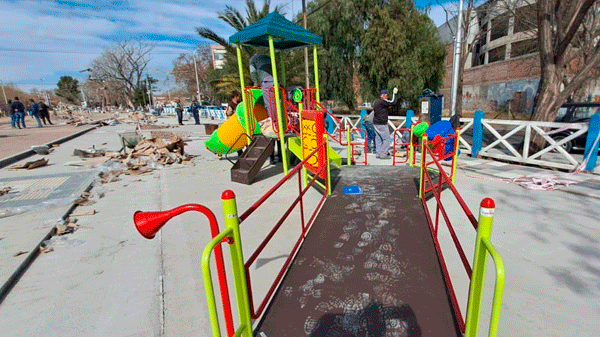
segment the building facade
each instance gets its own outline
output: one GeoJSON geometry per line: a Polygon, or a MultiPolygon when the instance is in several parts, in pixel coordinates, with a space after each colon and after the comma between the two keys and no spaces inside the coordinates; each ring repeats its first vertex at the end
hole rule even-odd
{"type": "Polygon", "coordinates": [[[225,61],[225,57],[226,51],[224,47],[220,45],[216,44],[212,44],[214,45],[211,45],[211,52],[213,68],[216,69],[222,69],[224,65],[225,61]]]}
{"type": "MultiPolygon", "coordinates": [[[[533,102],[540,80],[540,67],[537,37],[535,26],[536,14],[536,5],[526,1],[514,1],[511,6],[507,6],[505,1],[490,1],[472,10],[466,43],[472,45],[465,66],[463,77],[462,102],[464,111],[482,110],[494,113],[504,112],[514,114],[529,115],[532,111],[533,102]]],[[[449,109],[451,92],[453,51],[453,35],[456,31],[457,21],[455,17],[438,28],[439,36],[447,46],[446,73],[441,91],[446,98],[444,108],[449,109]]],[[[600,101],[600,91],[595,81],[584,88],[586,101],[600,101]]]]}

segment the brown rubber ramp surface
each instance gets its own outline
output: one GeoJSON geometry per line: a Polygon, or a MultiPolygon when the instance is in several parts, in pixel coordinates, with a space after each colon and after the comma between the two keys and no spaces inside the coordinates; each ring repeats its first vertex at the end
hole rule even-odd
{"type": "Polygon", "coordinates": [[[407,167],[371,166],[343,168],[331,197],[327,199],[306,239],[255,332],[259,337],[293,336],[462,336],[456,326],[438,260],[415,183],[419,170],[407,167]],[[364,193],[359,195],[345,195],[342,188],[346,186],[359,186],[364,193]]]}

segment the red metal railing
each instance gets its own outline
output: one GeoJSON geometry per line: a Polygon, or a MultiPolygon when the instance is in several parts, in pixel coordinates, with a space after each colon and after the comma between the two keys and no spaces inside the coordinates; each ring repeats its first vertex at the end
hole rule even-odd
{"type": "MultiPolygon", "coordinates": [[[[320,155],[322,152],[327,157],[327,151],[320,151],[327,146],[326,142],[320,145],[308,156],[299,164],[295,167],[263,196],[239,217],[240,224],[248,218],[253,213],[286,182],[290,180],[294,174],[298,176],[299,196],[295,199],[255,251],[245,263],[245,270],[248,288],[251,317],[256,320],[261,315],[294,257],[301,243],[304,239],[306,235],[328,194],[329,183],[325,184],[326,190],[310,217],[308,221],[305,221],[305,213],[303,197],[310,188],[315,184],[318,177],[323,174],[324,170],[328,170],[328,165],[322,165],[305,187],[302,187],[302,168],[312,156],[320,155]],[[275,279],[264,298],[256,309],[254,303],[249,268],[255,261],[297,205],[300,209],[301,236],[298,239],[293,247],[291,252],[275,279]]],[[[325,176],[329,179],[328,175],[325,176]]]]}
{"type": "MultiPolygon", "coordinates": [[[[425,167],[429,167],[436,162],[438,163],[444,160],[451,160],[449,180],[453,181],[455,174],[455,166],[456,156],[458,149],[458,133],[456,133],[445,137],[440,137],[436,136],[434,140],[429,141],[426,134],[423,134],[424,142],[427,146],[426,152],[421,149],[422,159],[425,163],[425,167]],[[453,141],[452,151],[447,151],[446,143],[453,141]],[[431,159],[431,161],[427,161],[427,157],[431,159]],[[429,153],[429,156],[425,155],[429,153]]],[[[422,190],[422,194],[430,192],[436,187],[442,188],[445,182],[444,180],[440,178],[437,183],[429,186],[422,190]]],[[[441,170],[445,172],[440,166],[441,170]]]]}
{"type": "MultiPolygon", "coordinates": [[[[438,238],[439,228],[440,212],[445,222],[464,268],[470,280],[472,273],[472,269],[446,211],[441,201],[441,193],[445,185],[450,189],[475,230],[477,229],[477,220],[471,212],[454,185],[450,176],[448,176],[439,161],[446,158],[450,154],[442,154],[434,152],[425,134],[424,137],[422,148],[421,174],[420,185],[421,197],[428,222],[434,243],[441,265],[451,302],[461,330],[464,334],[465,326],[465,322],[462,316],[459,305],[438,238]],[[431,191],[436,201],[435,222],[433,220],[424,195],[425,191],[431,191]],[[438,182],[435,184],[428,169],[429,165],[435,167],[439,173],[438,182]],[[427,161],[428,156],[432,161],[427,161]]],[[[455,151],[458,147],[456,135],[453,137],[447,137],[447,139],[455,139],[454,147],[455,151]]]]}

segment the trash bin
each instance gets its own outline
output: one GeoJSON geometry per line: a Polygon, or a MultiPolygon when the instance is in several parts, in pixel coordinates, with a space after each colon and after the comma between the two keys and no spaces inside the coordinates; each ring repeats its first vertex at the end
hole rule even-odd
{"type": "Polygon", "coordinates": [[[420,111],[422,115],[421,120],[425,119],[429,121],[430,125],[432,125],[440,121],[442,112],[443,102],[443,94],[436,94],[432,91],[428,89],[424,89],[423,94],[419,98],[419,103],[420,111]],[[427,117],[423,118],[425,116],[429,116],[427,117]]]}
{"type": "Polygon", "coordinates": [[[211,135],[214,131],[218,129],[219,125],[218,124],[206,123],[204,124],[205,128],[205,131],[206,135],[211,135]]]}

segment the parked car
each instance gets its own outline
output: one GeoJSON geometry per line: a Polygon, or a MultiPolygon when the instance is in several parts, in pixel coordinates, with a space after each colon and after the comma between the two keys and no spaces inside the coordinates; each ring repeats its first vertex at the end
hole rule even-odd
{"type": "MultiPolygon", "coordinates": [[[[596,102],[592,103],[566,103],[560,108],[555,122],[564,123],[589,123],[592,116],[596,113],[600,113],[600,102],[596,102]]],[[[585,149],[587,134],[587,132],[580,136],[565,143],[562,146],[565,151],[570,152],[573,150],[581,150],[585,149]]],[[[552,135],[552,138],[557,141],[565,138],[576,132],[577,130],[572,129],[570,130],[565,130],[552,135]]]]}

